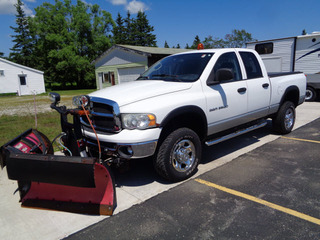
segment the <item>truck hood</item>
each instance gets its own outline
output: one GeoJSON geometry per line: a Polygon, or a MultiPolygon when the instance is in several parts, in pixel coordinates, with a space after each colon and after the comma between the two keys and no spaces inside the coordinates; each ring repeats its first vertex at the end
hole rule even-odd
{"type": "Polygon", "coordinates": [[[90,96],[108,99],[114,101],[118,103],[119,107],[132,103],[146,99],[155,97],[175,92],[186,90],[191,88],[192,83],[177,82],[173,82],[157,80],[142,80],[140,81],[136,81],[125,83],[118,85],[110,87],[105,88],[101,90],[89,94],[90,96]]]}

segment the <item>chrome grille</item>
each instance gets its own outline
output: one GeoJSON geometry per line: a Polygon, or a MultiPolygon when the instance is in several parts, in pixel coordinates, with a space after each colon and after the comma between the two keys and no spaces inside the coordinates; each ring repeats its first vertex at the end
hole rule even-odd
{"type": "MultiPolygon", "coordinates": [[[[118,105],[116,102],[106,99],[94,97],[90,97],[90,119],[96,131],[100,133],[117,133],[121,131],[120,113],[118,105]]],[[[86,131],[92,131],[90,124],[86,116],[81,116],[80,121],[86,131]]]]}

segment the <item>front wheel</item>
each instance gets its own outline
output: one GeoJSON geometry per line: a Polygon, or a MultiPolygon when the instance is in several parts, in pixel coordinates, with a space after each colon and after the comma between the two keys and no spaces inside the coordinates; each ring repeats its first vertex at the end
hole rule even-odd
{"type": "Polygon", "coordinates": [[[199,163],[201,156],[201,143],[199,138],[197,134],[192,130],[188,128],[179,128],[168,135],[161,144],[159,150],[157,154],[154,162],[155,168],[159,175],[160,175],[166,179],[175,182],[184,180],[190,177],[197,171],[197,167],[199,163]]]}
{"type": "Polygon", "coordinates": [[[288,101],[282,104],[279,110],[276,115],[273,119],[273,124],[274,130],[281,134],[286,134],[291,132],[293,128],[295,121],[296,114],[295,113],[295,106],[292,102],[288,101]]]}

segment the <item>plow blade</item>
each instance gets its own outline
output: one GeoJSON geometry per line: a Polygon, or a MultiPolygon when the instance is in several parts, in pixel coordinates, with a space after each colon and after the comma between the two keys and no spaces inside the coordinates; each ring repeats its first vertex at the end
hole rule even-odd
{"type": "MultiPolygon", "coordinates": [[[[78,187],[38,182],[31,182],[30,190],[21,198],[21,205],[24,207],[30,207],[35,208],[57,210],[78,213],[98,215],[112,215],[116,204],[115,201],[115,193],[113,181],[108,170],[105,166],[96,163],[94,167],[94,178],[95,188],[78,187]]],[[[22,184],[18,180],[19,185],[22,184]]]]}
{"type": "MultiPolygon", "coordinates": [[[[1,147],[0,152],[0,164],[2,168],[6,166],[8,177],[9,179],[18,181],[18,187],[22,207],[29,207],[41,209],[47,209],[87,214],[102,215],[112,215],[116,204],[115,188],[113,179],[109,171],[109,167],[103,164],[97,163],[97,158],[74,156],[61,156],[46,154],[39,154],[43,150],[39,148],[37,153],[28,150],[22,153],[20,145],[25,149],[25,143],[29,143],[25,139],[31,137],[34,141],[35,137],[31,134],[38,133],[34,130],[29,130],[17,138],[1,147]]],[[[41,136],[37,137],[44,143],[37,145],[41,146],[48,145],[45,140],[41,136]]]]}

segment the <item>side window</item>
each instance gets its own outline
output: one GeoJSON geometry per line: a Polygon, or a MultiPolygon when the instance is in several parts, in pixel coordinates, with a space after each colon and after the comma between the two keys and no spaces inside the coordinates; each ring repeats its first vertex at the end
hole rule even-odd
{"type": "Polygon", "coordinates": [[[260,55],[263,54],[269,54],[273,53],[273,44],[271,41],[270,43],[266,43],[258,44],[255,45],[255,49],[260,55]]]}
{"type": "Polygon", "coordinates": [[[227,68],[232,70],[234,74],[234,81],[242,80],[242,76],[240,67],[236,54],[233,52],[229,52],[231,53],[226,53],[221,55],[217,61],[213,69],[214,73],[214,77],[216,75],[216,71],[219,69],[223,68],[227,68]]]}
{"type": "Polygon", "coordinates": [[[263,77],[260,65],[256,57],[253,53],[249,52],[240,52],[240,55],[242,59],[245,66],[246,71],[247,75],[247,78],[250,79],[256,78],[263,77]]]}

